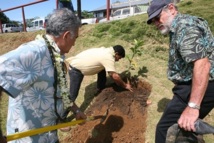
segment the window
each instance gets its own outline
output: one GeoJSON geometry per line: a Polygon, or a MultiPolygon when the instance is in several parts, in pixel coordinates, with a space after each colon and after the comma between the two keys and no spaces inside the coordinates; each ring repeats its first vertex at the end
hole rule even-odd
{"type": "Polygon", "coordinates": [[[38,25],[38,21],[35,21],[34,24],[36,28],[38,25]]]}
{"type": "Polygon", "coordinates": [[[121,14],[121,10],[116,11],[114,12],[113,16],[120,16],[121,14]]]}
{"type": "Polygon", "coordinates": [[[124,9],[122,14],[125,15],[131,14],[130,13],[130,9],[124,9]]]}
{"type": "Polygon", "coordinates": [[[39,23],[39,27],[43,27],[43,20],[40,20],[39,23]]]}
{"type": "Polygon", "coordinates": [[[140,13],[141,11],[139,7],[135,7],[134,9],[134,13],[140,13]]]}

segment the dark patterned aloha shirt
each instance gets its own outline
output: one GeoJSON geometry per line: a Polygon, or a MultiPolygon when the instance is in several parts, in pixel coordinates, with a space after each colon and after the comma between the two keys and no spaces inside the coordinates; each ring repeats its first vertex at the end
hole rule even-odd
{"type": "Polygon", "coordinates": [[[214,79],[214,41],[213,36],[208,26],[208,25],[207,21],[206,21],[201,18],[193,16],[181,14],[179,12],[175,18],[172,23],[172,25],[170,31],[170,47],[169,51],[168,72],[168,79],[174,82],[174,83],[191,81],[190,80],[192,79],[193,71],[194,61],[207,57],[208,57],[211,63],[210,77],[210,81],[214,79]]]}

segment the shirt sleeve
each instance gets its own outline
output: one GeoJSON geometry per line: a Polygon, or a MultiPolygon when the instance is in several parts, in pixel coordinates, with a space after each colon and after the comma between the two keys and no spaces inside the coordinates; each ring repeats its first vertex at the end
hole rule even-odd
{"type": "Polygon", "coordinates": [[[115,66],[115,62],[114,59],[104,59],[106,60],[102,60],[101,62],[107,72],[113,71],[111,72],[116,72],[115,66]]]}
{"type": "Polygon", "coordinates": [[[184,28],[184,26],[178,29],[180,30],[176,31],[179,33],[178,44],[178,49],[183,59],[188,63],[192,62],[198,59],[200,59],[206,57],[206,50],[205,43],[203,35],[203,31],[202,31],[196,26],[187,26],[187,24],[184,28]]]}
{"type": "Polygon", "coordinates": [[[1,86],[14,98],[19,95],[22,91],[28,88],[38,77],[40,73],[41,67],[41,57],[38,46],[27,45],[23,45],[18,48],[2,56],[0,56],[0,86],[1,86]]]}

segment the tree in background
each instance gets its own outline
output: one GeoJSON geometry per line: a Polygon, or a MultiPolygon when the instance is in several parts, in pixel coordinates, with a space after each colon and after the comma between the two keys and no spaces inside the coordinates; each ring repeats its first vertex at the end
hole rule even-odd
{"type": "Polygon", "coordinates": [[[93,13],[88,12],[90,11],[84,10],[83,10],[81,14],[83,16],[81,17],[88,18],[93,18],[94,17],[93,13]]]}
{"type": "MultiPolygon", "coordinates": [[[[10,21],[10,20],[4,13],[0,12],[0,19],[2,23],[2,24],[7,23],[11,22],[10,21]]],[[[0,8],[0,10],[1,10],[1,9],[0,8]]]]}

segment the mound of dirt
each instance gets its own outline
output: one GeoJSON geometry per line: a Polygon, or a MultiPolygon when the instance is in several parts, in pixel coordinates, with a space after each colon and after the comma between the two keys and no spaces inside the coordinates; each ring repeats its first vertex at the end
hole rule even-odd
{"type": "Polygon", "coordinates": [[[82,125],[77,126],[70,131],[70,136],[64,139],[60,142],[67,143],[71,143],[69,142],[76,143],[141,143],[145,142],[144,134],[146,127],[146,119],[147,113],[146,109],[147,105],[147,99],[151,92],[151,85],[144,81],[140,81],[134,89],[134,92],[126,91],[121,89],[115,85],[111,87],[104,89],[96,98],[91,106],[87,109],[86,114],[90,116],[104,115],[108,109],[108,114],[104,120],[99,120],[89,121],[82,125]]]}

